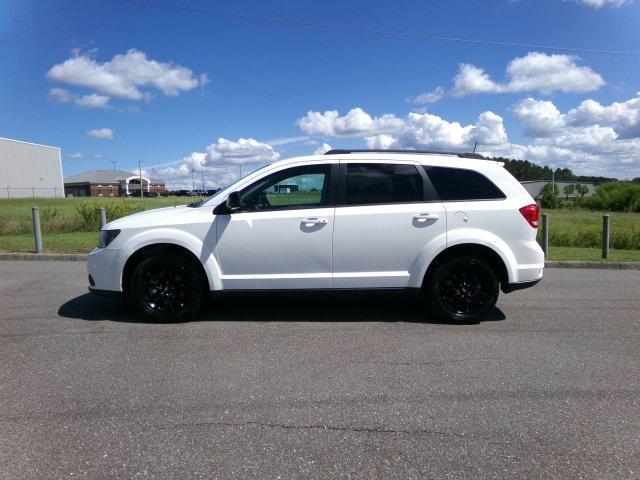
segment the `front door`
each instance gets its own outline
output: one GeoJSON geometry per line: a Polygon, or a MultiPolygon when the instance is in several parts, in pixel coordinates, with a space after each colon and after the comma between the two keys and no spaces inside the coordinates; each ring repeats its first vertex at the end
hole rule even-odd
{"type": "Polygon", "coordinates": [[[422,269],[424,252],[432,245],[446,243],[446,213],[443,206],[432,193],[422,167],[411,162],[396,163],[382,162],[353,161],[341,166],[341,192],[336,210],[334,229],[333,260],[334,267],[333,288],[397,288],[408,287],[410,278],[422,269]]]}
{"type": "Polygon", "coordinates": [[[223,289],[285,289],[330,288],[332,268],[332,237],[335,208],[330,193],[332,162],[289,167],[263,177],[239,192],[241,209],[229,215],[221,215],[216,219],[217,239],[215,254],[221,268],[223,289]]]}

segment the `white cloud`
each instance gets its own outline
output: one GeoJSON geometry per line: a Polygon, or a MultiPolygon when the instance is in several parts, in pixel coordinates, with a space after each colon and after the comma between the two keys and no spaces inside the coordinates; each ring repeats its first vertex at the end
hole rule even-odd
{"type": "Polygon", "coordinates": [[[75,159],[80,160],[85,158],[85,157],[82,153],[78,152],[73,153],[69,154],[66,156],[71,159],[75,159]]]}
{"type": "Polygon", "coordinates": [[[156,176],[163,178],[168,184],[171,189],[191,189],[195,177],[195,188],[202,188],[202,175],[207,189],[223,187],[238,179],[241,171],[244,175],[254,170],[261,164],[267,164],[276,161],[280,158],[280,154],[270,145],[251,138],[246,139],[240,138],[236,141],[220,138],[216,142],[206,147],[205,152],[194,152],[180,160],[167,164],[155,166],[156,176]]]}
{"type": "Polygon", "coordinates": [[[476,141],[481,145],[494,145],[506,143],[508,138],[502,117],[490,111],[486,111],[479,116],[475,126],[474,139],[476,141]]]}
{"type": "MultiPolygon", "coordinates": [[[[362,118],[371,118],[372,122],[362,122],[362,128],[349,130],[351,137],[362,139],[368,148],[385,149],[405,149],[471,151],[478,141],[478,152],[491,156],[503,156],[528,160],[557,167],[568,167],[581,174],[597,174],[623,178],[640,176],[640,93],[636,99],[604,105],[589,99],[567,113],[562,113],[552,101],[525,98],[510,109],[523,128],[525,135],[531,138],[530,144],[511,143],[501,116],[491,111],[483,112],[474,123],[464,124],[425,112],[412,112],[403,118],[392,116],[397,122],[393,132],[387,133],[376,133],[375,119],[361,108],[355,109],[362,118]]],[[[336,125],[337,120],[344,117],[332,114],[322,127],[308,131],[321,132],[316,138],[341,136],[345,130],[336,125]]],[[[327,115],[318,114],[323,120],[327,120],[327,115]]],[[[308,114],[305,119],[314,118],[308,114]]]]}
{"type": "Polygon", "coordinates": [[[524,126],[524,133],[530,137],[545,136],[564,127],[566,122],[564,117],[557,108],[551,101],[542,101],[528,98],[516,104],[512,109],[515,116],[524,126]]]}
{"type": "MultiPolygon", "coordinates": [[[[94,51],[85,53],[76,50],[69,59],[50,68],[46,75],[50,80],[93,90],[105,97],[117,97],[132,100],[150,100],[154,94],[148,89],[152,88],[168,96],[175,96],[210,82],[206,75],[196,75],[188,68],[170,62],[166,63],[148,59],[146,53],[132,48],[124,54],[115,55],[111,60],[101,63],[93,57],[94,51]]],[[[97,101],[90,95],[78,98],[79,105],[84,106],[97,101]]],[[[59,88],[52,94],[63,98],[59,88]]],[[[105,105],[107,100],[101,100],[105,105]]]]}
{"type": "Polygon", "coordinates": [[[55,101],[62,103],[67,103],[71,101],[75,98],[75,95],[65,89],[61,88],[51,88],[49,92],[49,98],[55,101]]]}
{"type": "Polygon", "coordinates": [[[576,65],[580,58],[574,56],[557,54],[549,55],[538,52],[530,52],[526,56],[516,58],[510,61],[506,68],[507,80],[503,83],[494,82],[487,73],[482,69],[470,64],[461,64],[458,73],[454,78],[454,85],[451,91],[451,96],[460,97],[482,93],[497,93],[538,92],[545,95],[556,91],[580,93],[594,91],[606,84],[601,76],[588,67],[576,65]]]}
{"type": "Polygon", "coordinates": [[[444,95],[444,91],[443,87],[439,86],[434,89],[434,90],[420,94],[410,100],[411,103],[420,104],[428,104],[437,102],[442,99],[444,95]]]}
{"type": "Polygon", "coordinates": [[[567,113],[563,113],[551,102],[528,98],[513,106],[514,115],[522,124],[526,135],[533,138],[533,143],[529,145],[505,144],[480,150],[487,153],[510,156],[514,158],[523,158],[556,166],[567,166],[581,173],[599,174],[623,178],[637,176],[640,172],[640,116],[639,109],[640,98],[634,98],[624,102],[616,102],[605,106],[593,100],[587,100],[567,113]]]}
{"type": "Polygon", "coordinates": [[[110,97],[93,93],[95,94],[84,95],[74,100],[75,104],[83,108],[98,108],[105,109],[109,107],[109,103],[110,97]]]}
{"type": "Polygon", "coordinates": [[[91,94],[81,96],[62,88],[51,88],[49,92],[49,98],[60,103],[68,103],[72,102],[79,107],[84,108],[95,108],[106,109],[110,108],[109,101],[110,101],[110,97],[93,93],[91,94]]]}
{"type": "Polygon", "coordinates": [[[341,116],[337,110],[327,111],[323,113],[314,111],[310,111],[296,122],[305,134],[312,135],[318,135],[330,137],[341,138],[357,137],[365,135],[373,135],[393,132],[399,130],[403,124],[403,120],[391,114],[386,114],[379,117],[373,117],[361,108],[354,108],[348,112],[346,116],[341,116]]]}
{"type": "Polygon", "coordinates": [[[332,150],[333,147],[327,143],[322,143],[313,153],[313,155],[323,155],[328,151],[332,150]]]}
{"type": "Polygon", "coordinates": [[[482,69],[470,64],[460,64],[458,73],[454,78],[454,86],[451,93],[454,97],[462,97],[468,95],[480,93],[500,93],[502,89],[500,86],[490,79],[489,75],[482,69]]]}
{"type": "Polygon", "coordinates": [[[480,144],[491,145],[504,143],[508,140],[502,117],[488,111],[480,115],[476,124],[463,126],[458,122],[450,122],[434,114],[412,112],[408,114],[403,127],[395,136],[387,134],[368,136],[364,138],[367,148],[386,149],[418,149],[451,150],[462,151],[472,149],[476,141],[480,144]]]}
{"type": "Polygon", "coordinates": [[[115,138],[114,134],[112,130],[108,128],[102,128],[100,129],[93,129],[87,132],[87,135],[94,138],[99,139],[113,140],[115,138]]]}
{"type": "Polygon", "coordinates": [[[613,127],[623,138],[640,137],[640,92],[638,92],[636,97],[624,102],[614,102],[609,105],[605,106],[594,100],[590,99],[584,101],[576,108],[569,111],[567,115],[567,122],[573,125],[590,125],[597,124],[613,127]]]}
{"type": "Polygon", "coordinates": [[[396,141],[396,138],[391,135],[385,134],[379,134],[381,135],[369,136],[364,138],[367,148],[374,149],[390,149],[396,141]]]}
{"type": "Polygon", "coordinates": [[[633,0],[573,0],[578,3],[586,5],[598,9],[605,6],[618,7],[624,6],[623,5],[632,3],[633,0]]]}
{"type": "Polygon", "coordinates": [[[217,142],[208,146],[205,159],[205,164],[217,164],[234,165],[262,163],[270,163],[278,160],[280,156],[278,152],[269,144],[260,142],[252,138],[247,139],[241,138],[236,142],[223,138],[219,138],[217,142]]]}

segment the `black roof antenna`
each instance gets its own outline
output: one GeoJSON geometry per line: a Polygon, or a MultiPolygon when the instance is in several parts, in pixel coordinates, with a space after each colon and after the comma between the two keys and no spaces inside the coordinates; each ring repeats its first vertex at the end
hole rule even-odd
{"type": "Polygon", "coordinates": [[[475,154],[476,152],[476,150],[478,142],[476,141],[474,145],[473,152],[471,153],[475,154]]]}

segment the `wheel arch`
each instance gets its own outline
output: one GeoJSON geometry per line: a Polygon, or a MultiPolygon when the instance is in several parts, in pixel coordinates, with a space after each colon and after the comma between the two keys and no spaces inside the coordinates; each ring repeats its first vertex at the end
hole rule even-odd
{"type": "Polygon", "coordinates": [[[177,244],[169,243],[155,243],[141,247],[129,256],[123,268],[121,281],[123,296],[128,297],[132,275],[138,265],[144,260],[152,256],[166,254],[171,252],[179,254],[184,256],[192,262],[196,269],[204,287],[209,291],[210,283],[206,270],[197,256],[192,251],[185,247],[177,244]]]}
{"type": "Polygon", "coordinates": [[[437,254],[429,264],[422,279],[422,286],[426,285],[436,267],[448,259],[465,254],[472,254],[482,257],[492,267],[502,287],[509,283],[509,273],[506,262],[500,254],[496,250],[485,244],[473,243],[462,243],[448,247],[437,254]]]}

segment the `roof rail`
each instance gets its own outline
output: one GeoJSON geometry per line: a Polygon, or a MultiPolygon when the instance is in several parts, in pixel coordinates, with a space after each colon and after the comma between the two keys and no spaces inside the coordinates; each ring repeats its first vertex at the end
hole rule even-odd
{"type": "Polygon", "coordinates": [[[486,159],[487,158],[477,153],[465,153],[455,152],[439,151],[417,150],[384,149],[333,149],[326,152],[324,155],[351,154],[352,153],[391,153],[414,154],[433,154],[457,156],[461,158],[486,159]]]}

